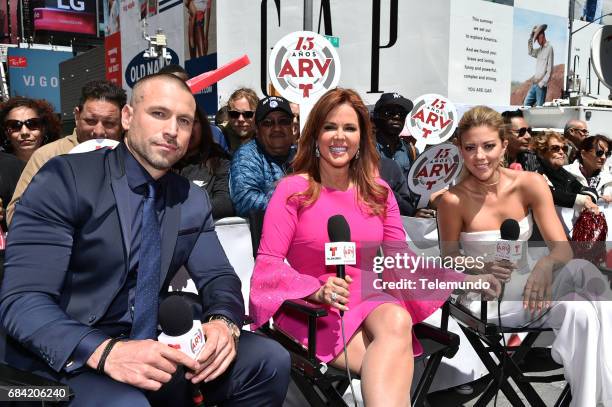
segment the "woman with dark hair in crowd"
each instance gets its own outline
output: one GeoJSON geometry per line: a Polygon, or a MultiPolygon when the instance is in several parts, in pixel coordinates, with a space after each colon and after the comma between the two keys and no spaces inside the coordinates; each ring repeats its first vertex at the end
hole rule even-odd
{"type": "MultiPolygon", "coordinates": [[[[612,405],[612,357],[608,343],[612,327],[612,308],[608,283],[595,266],[584,260],[572,260],[572,251],[554,207],[550,190],[542,176],[534,172],[509,170],[500,166],[508,144],[501,115],[489,107],[477,106],[464,114],[458,125],[459,145],[466,173],[462,180],[441,197],[438,208],[438,221],[442,255],[458,259],[463,256],[484,257],[484,267],[470,270],[475,273],[492,273],[505,284],[503,301],[487,303],[490,322],[501,320],[502,325],[508,327],[552,327],[556,337],[551,350],[554,361],[564,365],[564,374],[571,387],[572,406],[612,405]],[[496,245],[500,238],[500,227],[507,218],[517,220],[522,251],[519,259],[513,262],[495,259],[496,245]],[[534,227],[535,221],[549,249],[537,258],[532,259],[533,251],[528,252],[527,244],[534,227]]],[[[555,136],[548,135],[548,162],[563,162],[563,142],[555,136]]],[[[473,302],[470,307],[478,316],[480,303],[473,302]]]]}
{"type": "MultiPolygon", "coordinates": [[[[275,324],[304,345],[307,341],[307,326],[304,320],[279,308],[286,299],[303,299],[324,305],[330,312],[317,323],[317,356],[324,362],[342,368],[348,363],[349,369],[360,374],[362,393],[367,406],[409,406],[414,356],[422,352],[421,344],[412,337],[412,326],[426,318],[444,303],[451,290],[436,290],[434,298],[417,291],[392,292],[372,285],[367,280],[374,276],[372,264],[377,248],[382,244],[385,256],[391,257],[401,249],[406,256],[415,256],[407,247],[405,234],[396,201],[390,187],[378,177],[378,155],[371,132],[368,110],[355,91],[337,88],[323,95],[314,106],[301,133],[297,154],[292,164],[295,174],[282,179],[277,186],[267,208],[255,267],[251,282],[250,313],[257,327],[274,316],[275,324]],[[350,240],[356,243],[356,266],[346,266],[346,278],[336,277],[334,266],[326,266],[324,248],[328,238],[328,220],[341,212],[350,225],[350,240]],[[343,352],[342,330],[347,341],[347,363],[343,352]],[[340,311],[344,312],[344,325],[341,326],[340,311]]],[[[428,264],[411,270],[410,275],[443,279],[447,281],[488,281],[499,289],[494,276],[469,276],[443,270],[428,264]]],[[[487,293],[494,294],[494,288],[487,293]]]]}
{"type": "Polygon", "coordinates": [[[607,203],[612,202],[612,175],[609,170],[605,165],[606,161],[612,154],[610,147],[610,141],[603,135],[588,136],[582,141],[577,155],[577,159],[572,163],[564,167],[569,173],[576,177],[583,186],[593,188],[599,196],[600,200],[607,203]]]}
{"type": "Polygon", "coordinates": [[[197,108],[191,137],[186,155],[176,166],[179,173],[206,191],[211,201],[213,218],[218,219],[235,215],[229,192],[229,170],[230,166],[229,155],[218,144],[213,141],[211,128],[207,117],[201,108],[197,108]]]}
{"type": "Polygon", "coordinates": [[[0,111],[0,123],[2,123],[4,136],[3,147],[6,152],[13,154],[23,162],[27,162],[36,149],[45,144],[54,141],[59,138],[61,130],[61,124],[51,105],[43,99],[37,100],[17,96],[10,99],[1,106],[0,111]]]}
{"type": "Polygon", "coordinates": [[[598,213],[598,208],[596,204],[598,197],[595,189],[582,185],[578,179],[564,168],[568,147],[565,138],[559,134],[551,131],[547,131],[531,139],[533,149],[537,155],[540,163],[540,172],[546,180],[552,193],[554,205],[569,208],[574,208],[577,213],[586,207],[598,213]]]}

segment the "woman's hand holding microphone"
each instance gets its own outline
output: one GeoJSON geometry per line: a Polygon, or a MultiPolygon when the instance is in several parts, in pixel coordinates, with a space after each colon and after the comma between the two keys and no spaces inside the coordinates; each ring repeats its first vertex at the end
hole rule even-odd
{"type": "Polygon", "coordinates": [[[349,295],[350,297],[349,285],[353,280],[348,274],[344,279],[334,276],[330,276],[325,283],[314,293],[306,298],[309,300],[330,305],[342,311],[348,311],[349,295]]]}

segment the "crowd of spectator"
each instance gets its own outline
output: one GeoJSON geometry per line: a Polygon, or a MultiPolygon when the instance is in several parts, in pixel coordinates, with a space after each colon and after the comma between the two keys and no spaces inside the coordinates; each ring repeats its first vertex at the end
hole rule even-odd
{"type": "MultiPolygon", "coordinates": [[[[301,131],[299,106],[279,96],[268,96],[260,99],[253,89],[239,88],[231,94],[226,104],[217,111],[213,121],[201,107],[196,107],[186,153],[166,168],[174,179],[181,179],[177,174],[191,181],[191,189],[202,195],[194,184],[206,193],[207,201],[202,201],[202,213],[210,214],[207,222],[233,216],[247,217],[253,212],[262,212],[274,207],[274,196],[283,191],[283,182],[297,182],[298,186],[309,185],[305,193],[316,201],[321,193],[322,170],[328,183],[336,179],[331,175],[343,168],[346,182],[357,172],[362,176],[354,191],[375,213],[380,203],[376,195],[384,189],[380,184],[387,183],[397,203],[397,214],[410,217],[435,218],[437,205],[445,191],[432,195],[424,208],[419,195],[408,188],[409,171],[421,152],[416,149],[416,140],[405,130],[405,122],[413,107],[412,101],[397,93],[383,93],[369,113],[354,91],[340,89],[333,91],[347,100],[359,100],[352,108],[356,116],[347,121],[343,110],[347,102],[331,103],[316,116],[311,117],[301,131]],[[351,161],[339,164],[338,159],[352,149],[351,161]],[[298,174],[308,174],[307,182],[298,174]]],[[[32,191],[51,164],[42,168],[52,158],[69,153],[77,145],[93,139],[111,139],[121,143],[117,151],[122,151],[137,132],[126,117],[132,117],[134,108],[141,100],[127,101],[126,92],[109,81],[97,80],[85,84],[74,112],[75,127],[72,133],[62,137],[60,121],[48,101],[14,97],[0,105],[0,147],[0,225],[2,234],[10,228],[16,205],[19,209],[28,199],[27,187],[32,191]]],[[[602,134],[590,135],[585,121],[569,120],[562,132],[533,130],[520,110],[497,113],[489,109],[501,126],[499,132],[501,162],[492,166],[499,171],[502,166],[541,174],[548,185],[555,206],[575,209],[577,214],[584,209],[599,212],[599,205],[612,202],[612,176],[609,159],[612,154],[610,140],[602,134]]],[[[162,72],[180,77],[165,76],[154,80],[172,82],[174,88],[188,90],[184,83],[190,76],[179,66],[169,65],[162,72]]],[[[148,100],[154,112],[146,111],[154,128],[161,121],[172,121],[154,101],[148,100]]],[[[325,195],[334,196],[333,191],[350,189],[346,183],[326,191],[325,195]]],[[[15,230],[19,229],[21,208],[15,217],[15,230]]],[[[347,208],[358,201],[347,195],[347,208]]],[[[502,170],[511,178],[520,173],[502,170]]],[[[544,181],[533,173],[525,176],[539,178],[546,192],[544,181]]],[[[333,199],[328,205],[336,211],[333,199]]],[[[396,222],[397,230],[401,230],[401,222],[396,222]]],[[[135,96],[146,98],[142,91],[135,96]]]]}
{"type": "MultiPolygon", "coordinates": [[[[212,204],[214,220],[235,215],[247,217],[251,211],[265,210],[278,181],[291,172],[300,134],[299,105],[274,95],[260,100],[253,89],[239,88],[230,95],[226,104],[217,110],[212,123],[204,110],[198,109],[187,154],[173,169],[206,191],[212,204]]],[[[0,122],[3,126],[0,157],[2,172],[0,176],[1,225],[6,232],[16,204],[37,171],[52,157],[67,153],[78,144],[91,139],[107,138],[121,141],[123,134],[120,116],[126,101],[126,93],[108,81],[92,81],[83,88],[80,100],[74,111],[75,127],[73,133],[61,138],[59,119],[48,102],[15,96],[0,106],[0,122]]],[[[520,110],[502,112],[508,142],[504,163],[506,167],[542,173],[549,184],[556,205],[580,210],[586,207],[595,210],[597,203],[612,201],[612,172],[606,163],[611,154],[609,140],[601,135],[589,136],[586,121],[569,120],[562,133],[549,131],[537,133],[529,125],[520,110]]],[[[436,217],[436,199],[442,194],[434,194],[425,208],[418,208],[419,196],[409,189],[407,181],[410,168],[421,151],[417,151],[414,138],[405,132],[404,122],[414,105],[409,99],[397,93],[383,93],[371,111],[372,136],[379,154],[378,175],[390,185],[402,216],[436,217]]],[[[188,73],[181,66],[169,65],[162,70],[188,81],[188,73]]]]}

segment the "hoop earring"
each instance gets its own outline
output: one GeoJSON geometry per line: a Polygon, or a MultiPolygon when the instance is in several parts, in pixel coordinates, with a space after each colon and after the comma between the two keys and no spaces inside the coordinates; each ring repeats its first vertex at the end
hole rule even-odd
{"type": "Polygon", "coordinates": [[[320,153],[318,145],[316,145],[315,148],[315,157],[319,158],[320,157],[320,153]]]}

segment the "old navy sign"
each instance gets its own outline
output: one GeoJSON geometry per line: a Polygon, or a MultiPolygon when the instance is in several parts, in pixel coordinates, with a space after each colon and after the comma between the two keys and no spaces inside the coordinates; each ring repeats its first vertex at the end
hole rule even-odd
{"type": "Polygon", "coordinates": [[[141,52],[134,57],[129,63],[125,71],[125,83],[131,88],[133,88],[134,84],[140,79],[145,76],[156,73],[165,66],[171,64],[179,64],[179,59],[177,53],[173,50],[167,47],[167,51],[171,54],[171,59],[170,61],[158,58],[153,59],[144,57],[144,51],[141,52]]]}

